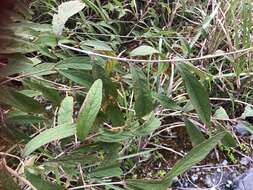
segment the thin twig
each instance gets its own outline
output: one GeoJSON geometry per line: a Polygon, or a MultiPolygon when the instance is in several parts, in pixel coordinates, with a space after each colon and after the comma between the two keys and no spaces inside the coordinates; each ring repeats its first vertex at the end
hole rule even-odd
{"type": "Polygon", "coordinates": [[[14,170],[7,165],[5,158],[2,159],[3,161],[4,166],[8,172],[12,175],[17,178],[25,184],[29,186],[31,189],[36,190],[38,189],[32,185],[31,182],[28,181],[28,180],[21,176],[14,170]]]}
{"type": "Polygon", "coordinates": [[[214,54],[210,54],[203,56],[192,58],[184,59],[186,58],[177,58],[171,59],[157,60],[139,59],[134,59],[123,57],[118,57],[106,55],[91,51],[84,50],[66,45],[62,44],[63,43],[58,43],[59,47],[66,49],[72,50],[77,52],[82,53],[93,56],[96,56],[109,59],[125,62],[151,63],[169,63],[182,62],[197,61],[207,59],[215,58],[219,57],[223,57],[236,54],[248,52],[253,50],[253,47],[242,49],[230,52],[220,53],[214,54]]]}

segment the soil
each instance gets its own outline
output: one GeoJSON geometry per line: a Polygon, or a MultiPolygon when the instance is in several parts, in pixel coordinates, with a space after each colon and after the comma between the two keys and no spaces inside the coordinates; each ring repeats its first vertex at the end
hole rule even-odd
{"type": "MultiPolygon", "coordinates": [[[[234,189],[236,185],[236,179],[250,168],[253,168],[253,163],[249,161],[245,163],[245,157],[239,154],[234,152],[233,155],[236,159],[233,164],[232,160],[228,160],[228,153],[218,148],[213,151],[202,161],[198,165],[193,167],[182,175],[175,178],[172,189],[189,189],[193,188],[198,189],[213,189],[227,190],[234,189]]],[[[176,162],[182,158],[181,156],[174,153],[170,151],[163,149],[159,149],[156,153],[152,154],[152,159],[148,159],[146,162],[142,162],[140,168],[139,166],[137,170],[138,178],[142,178],[157,179],[162,178],[173,166],[176,162]]],[[[180,127],[172,128],[170,131],[162,132],[157,144],[165,146],[170,148],[182,154],[185,154],[191,150],[192,146],[185,127],[180,127]]],[[[245,142],[249,143],[249,137],[241,137],[245,142]]],[[[252,149],[250,154],[249,152],[248,155],[252,155],[252,149]]],[[[239,148],[237,148],[240,152],[239,148]]]]}

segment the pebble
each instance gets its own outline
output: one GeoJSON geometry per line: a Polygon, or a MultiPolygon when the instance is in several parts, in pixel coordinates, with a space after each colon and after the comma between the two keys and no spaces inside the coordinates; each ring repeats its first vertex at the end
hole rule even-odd
{"type": "Polygon", "coordinates": [[[238,122],[236,126],[235,125],[235,129],[238,134],[242,136],[246,136],[250,134],[248,130],[245,128],[243,123],[242,122],[238,122]]]}
{"type": "Polygon", "coordinates": [[[213,186],[213,182],[212,181],[211,176],[207,175],[205,178],[205,182],[204,180],[205,184],[209,187],[212,187],[213,186]]]}
{"type": "Polygon", "coordinates": [[[221,169],[219,167],[216,171],[220,173],[221,171],[221,169]]]}
{"type": "Polygon", "coordinates": [[[44,108],[48,111],[51,110],[53,106],[51,104],[49,105],[48,105],[44,108]]]}
{"type": "Polygon", "coordinates": [[[245,166],[249,164],[250,163],[250,159],[246,157],[244,157],[240,160],[240,164],[244,165],[245,166]]]}
{"type": "Polygon", "coordinates": [[[237,179],[237,185],[235,189],[236,190],[252,190],[253,188],[253,169],[250,169],[249,171],[242,175],[237,179]]]}
{"type": "Polygon", "coordinates": [[[191,177],[192,181],[194,182],[198,180],[199,176],[197,174],[193,174],[191,177]]]}
{"type": "Polygon", "coordinates": [[[228,163],[227,159],[226,161],[225,159],[222,163],[222,165],[226,166],[228,163]]]}

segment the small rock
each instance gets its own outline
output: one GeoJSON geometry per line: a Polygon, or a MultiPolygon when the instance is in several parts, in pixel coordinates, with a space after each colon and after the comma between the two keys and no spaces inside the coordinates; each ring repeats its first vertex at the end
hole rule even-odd
{"type": "Polygon", "coordinates": [[[240,160],[240,164],[244,165],[245,166],[249,164],[250,163],[250,159],[246,157],[244,157],[240,160]]]}
{"type": "Polygon", "coordinates": [[[236,190],[252,190],[253,188],[253,169],[250,169],[249,171],[242,175],[237,179],[237,185],[235,189],[236,190]]]}
{"type": "Polygon", "coordinates": [[[207,175],[205,178],[205,182],[204,180],[205,184],[209,187],[212,187],[213,186],[213,182],[212,181],[211,176],[207,175]]]}
{"type": "Polygon", "coordinates": [[[238,122],[236,126],[235,127],[236,132],[240,135],[243,136],[245,136],[250,135],[249,131],[245,128],[243,123],[242,122],[238,122]]]}
{"type": "Polygon", "coordinates": [[[191,179],[194,183],[195,182],[198,180],[199,176],[197,174],[193,174],[191,177],[191,179]]]}
{"type": "Polygon", "coordinates": [[[222,163],[223,166],[226,166],[228,163],[227,159],[226,161],[225,159],[222,163]]]}
{"type": "Polygon", "coordinates": [[[52,109],[53,105],[52,107],[52,104],[48,105],[46,105],[45,109],[48,111],[52,109]]]}

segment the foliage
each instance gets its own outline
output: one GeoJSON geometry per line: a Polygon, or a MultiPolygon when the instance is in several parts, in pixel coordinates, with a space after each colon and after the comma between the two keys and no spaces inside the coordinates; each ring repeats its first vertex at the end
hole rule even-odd
{"type": "MultiPolygon", "coordinates": [[[[239,117],[244,120],[252,116],[252,106],[248,102],[252,101],[252,89],[248,85],[252,78],[251,53],[222,56],[224,51],[251,47],[252,24],[250,18],[251,2],[244,3],[234,0],[219,3],[203,1],[182,1],[165,3],[161,1],[102,1],[80,0],[62,1],[50,0],[44,1],[34,0],[28,6],[17,6],[12,25],[0,29],[5,34],[0,38],[6,41],[5,48],[0,50],[8,60],[8,64],[0,65],[0,84],[2,90],[0,94],[0,112],[2,128],[9,134],[19,134],[14,139],[21,145],[9,150],[22,159],[22,168],[18,171],[20,175],[38,189],[62,189],[76,187],[102,186],[106,189],[131,189],[164,190],[172,185],[173,178],[182,174],[202,160],[220,143],[224,149],[236,148],[238,137],[236,142],[232,127],[239,117]],[[169,170],[162,168],[164,176],[157,179],[139,179],[148,177],[145,171],[145,161],[164,158],[164,150],[162,134],[172,135],[169,126],[185,131],[191,142],[191,150],[169,170]],[[200,57],[203,53],[211,56],[190,63],[187,58],[200,57]],[[173,60],[182,59],[179,63],[173,60]],[[219,53],[219,58],[213,58],[219,53]],[[141,175],[138,171],[144,171],[141,175]]],[[[252,134],[253,129],[250,123],[243,121],[244,128],[252,134]]],[[[185,153],[185,145],[179,144],[180,150],[172,150],[178,154],[185,153]]],[[[17,165],[13,161],[13,169],[17,165]]],[[[151,178],[158,178],[152,174],[151,178]]]]}

